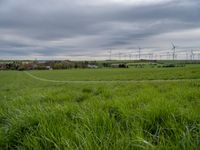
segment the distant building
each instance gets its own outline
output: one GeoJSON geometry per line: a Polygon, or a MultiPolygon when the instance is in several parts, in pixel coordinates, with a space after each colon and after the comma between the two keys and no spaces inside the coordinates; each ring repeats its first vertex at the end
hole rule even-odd
{"type": "Polygon", "coordinates": [[[119,64],[111,64],[111,67],[114,68],[119,68],[119,64]]]}
{"type": "Polygon", "coordinates": [[[35,62],[38,64],[45,64],[49,61],[43,60],[39,60],[35,62]]]}
{"type": "Polygon", "coordinates": [[[31,61],[22,61],[21,63],[24,65],[26,65],[32,63],[31,61]]]}
{"type": "Polygon", "coordinates": [[[7,68],[6,64],[0,64],[0,70],[5,70],[7,68]]]}
{"type": "Polygon", "coordinates": [[[53,70],[51,66],[46,66],[46,69],[49,70],[53,70]]]}
{"type": "Polygon", "coordinates": [[[88,64],[87,67],[90,68],[98,68],[98,66],[94,65],[92,65],[88,64]]]}

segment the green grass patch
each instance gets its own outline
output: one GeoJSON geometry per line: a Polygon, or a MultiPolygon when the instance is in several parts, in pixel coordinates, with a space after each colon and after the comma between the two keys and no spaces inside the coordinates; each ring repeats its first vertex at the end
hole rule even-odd
{"type": "MultiPolygon", "coordinates": [[[[32,78],[23,72],[11,71],[0,72],[0,149],[85,149],[167,149],[199,149],[200,145],[200,85],[200,81],[153,82],[129,83],[109,83],[52,83],[39,81],[32,78]]],[[[170,68],[123,69],[69,70],[59,71],[34,71],[30,73],[43,78],[58,80],[139,80],[162,79],[181,79],[200,78],[200,70],[198,67],[175,68],[170,68]]]]}

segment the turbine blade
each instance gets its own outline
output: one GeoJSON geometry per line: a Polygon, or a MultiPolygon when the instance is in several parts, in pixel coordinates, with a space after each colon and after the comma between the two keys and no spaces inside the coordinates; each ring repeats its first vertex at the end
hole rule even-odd
{"type": "Polygon", "coordinates": [[[175,46],[173,42],[171,42],[173,48],[174,50],[175,46]]]}

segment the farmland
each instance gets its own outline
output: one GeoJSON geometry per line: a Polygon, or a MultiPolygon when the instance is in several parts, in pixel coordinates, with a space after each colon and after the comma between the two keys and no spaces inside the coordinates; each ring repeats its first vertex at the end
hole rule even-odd
{"type": "Polygon", "coordinates": [[[75,69],[67,70],[33,71],[0,71],[0,149],[101,149],[184,149],[198,149],[200,146],[200,82],[200,67],[195,65],[173,68],[144,68],[114,69],[75,69]],[[43,79],[58,81],[85,81],[83,82],[51,82],[38,80],[27,74],[43,79]],[[98,81],[96,82],[86,82],[88,81],[98,81]]]}

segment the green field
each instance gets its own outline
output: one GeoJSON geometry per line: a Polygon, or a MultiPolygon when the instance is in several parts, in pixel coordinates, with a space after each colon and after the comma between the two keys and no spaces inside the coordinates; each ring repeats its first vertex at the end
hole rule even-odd
{"type": "Polygon", "coordinates": [[[162,80],[171,79],[200,79],[200,67],[187,67],[183,68],[143,68],[123,69],[109,69],[111,68],[105,69],[80,69],[64,70],[44,71],[33,71],[30,73],[39,77],[47,79],[51,79],[61,81],[72,80],[79,81],[92,81],[100,81],[121,80],[119,81],[128,80],[155,80],[164,79],[162,80]]]}
{"type": "Polygon", "coordinates": [[[199,149],[200,145],[200,79],[200,67],[190,66],[191,67],[169,68],[152,68],[108,69],[84,69],[64,70],[42,71],[28,71],[33,75],[39,78],[60,81],[86,81],[82,82],[56,83],[34,79],[25,72],[15,71],[0,71],[0,149],[48,149],[89,149],[93,150],[98,149],[118,149],[122,150],[127,149],[182,149],[186,150],[193,149],[199,149]],[[86,82],[88,81],[108,81],[106,82],[86,82]],[[125,82],[116,82],[118,81],[127,81],[125,82]]]}

